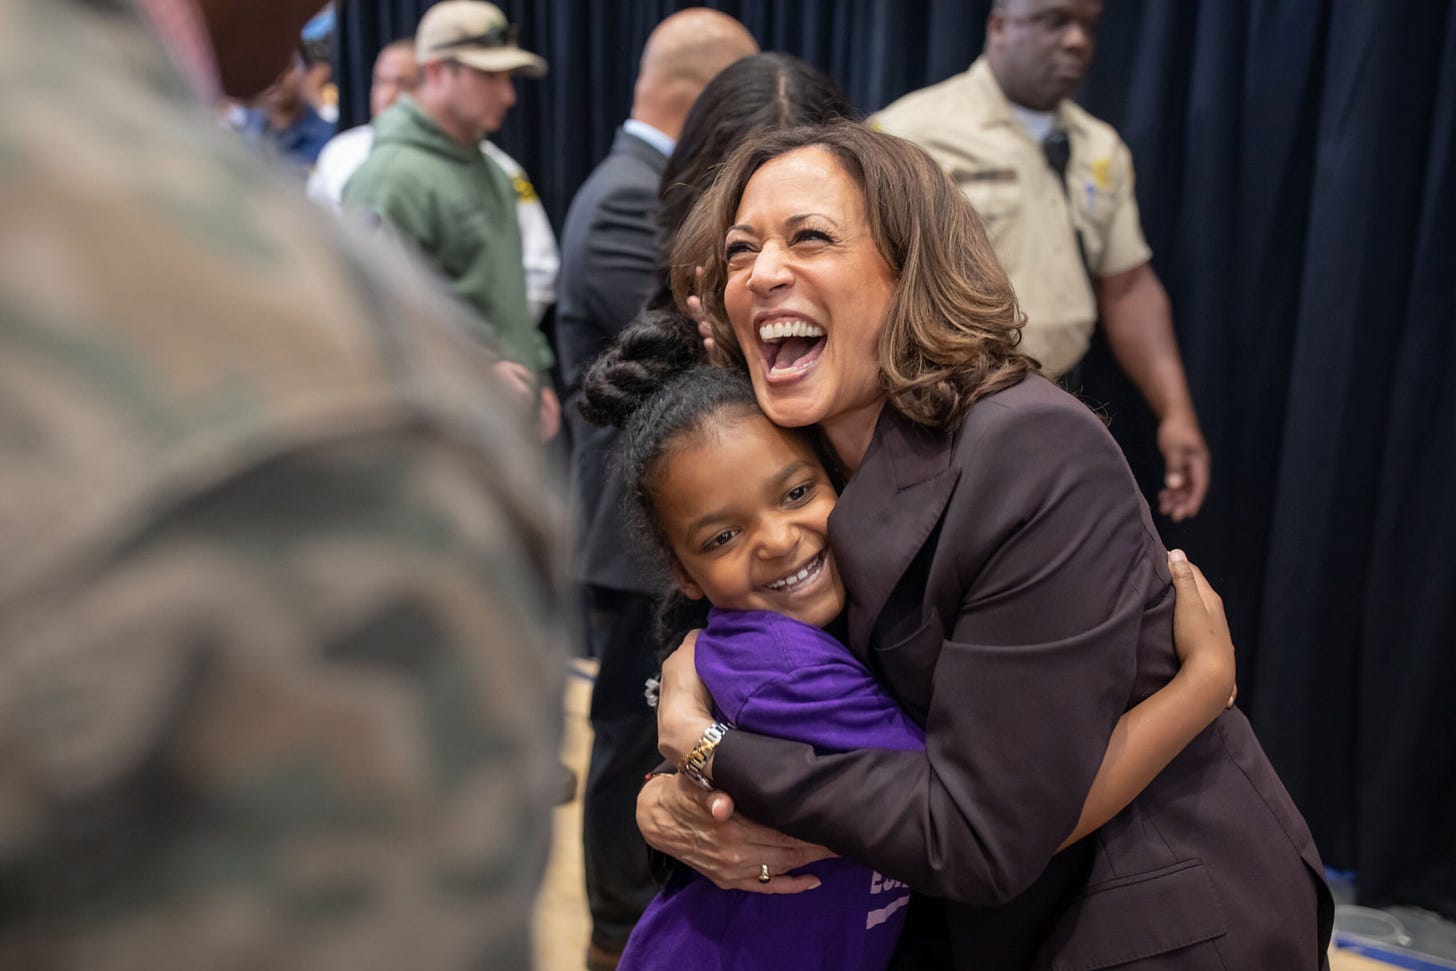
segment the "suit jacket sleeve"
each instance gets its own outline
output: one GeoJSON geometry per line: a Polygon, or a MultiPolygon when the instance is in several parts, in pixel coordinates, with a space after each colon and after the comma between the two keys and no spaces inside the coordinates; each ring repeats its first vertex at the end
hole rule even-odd
{"type": "Polygon", "coordinates": [[[1138,636],[1151,567],[1137,491],[1118,449],[1093,416],[1078,406],[1004,408],[994,397],[976,406],[957,453],[961,476],[944,515],[938,544],[956,543],[953,559],[934,568],[956,570],[962,592],[958,613],[896,645],[874,645],[877,651],[924,650],[933,665],[933,692],[926,719],[926,753],[867,751],[818,756],[808,747],[734,731],[720,746],[714,764],[715,779],[749,816],[804,839],[818,842],[927,893],[981,906],[1006,902],[1032,884],[1072,830],[1113,728],[1132,695],[1138,636]]]}
{"type": "Polygon", "coordinates": [[[603,341],[610,341],[635,318],[656,286],[656,228],[653,216],[657,209],[656,185],[621,184],[604,197],[591,233],[587,235],[584,274],[588,290],[587,303],[591,319],[604,325],[603,341]]]}

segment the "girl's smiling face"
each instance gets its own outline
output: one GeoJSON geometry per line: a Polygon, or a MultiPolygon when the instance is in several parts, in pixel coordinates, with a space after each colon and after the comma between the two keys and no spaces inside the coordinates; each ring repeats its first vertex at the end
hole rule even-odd
{"type": "Polygon", "coordinates": [[[681,588],[692,599],[704,598],[720,609],[773,611],[820,628],[836,618],[845,605],[845,591],[828,544],[827,523],[837,497],[823,466],[808,443],[799,435],[777,427],[755,410],[709,426],[673,448],[664,457],[652,489],[655,509],[674,558],[674,573],[681,588]]]}

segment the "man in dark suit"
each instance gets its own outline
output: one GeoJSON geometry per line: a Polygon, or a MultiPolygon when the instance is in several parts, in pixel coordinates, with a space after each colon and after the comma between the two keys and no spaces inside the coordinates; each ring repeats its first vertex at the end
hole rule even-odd
{"type": "Polygon", "coordinates": [[[759,49],[749,32],[733,18],[706,8],[691,8],[669,16],[653,30],[643,51],[630,116],[616,136],[611,151],[586,180],[571,204],[562,234],[557,333],[572,443],[572,496],[576,509],[576,578],[584,588],[588,649],[601,661],[590,713],[595,736],[583,801],[583,835],[587,894],[594,927],[587,961],[590,971],[613,968],[631,929],[657,889],[648,871],[647,849],[635,824],[635,797],[643,775],[658,763],[654,718],[644,699],[643,684],[656,668],[651,631],[657,585],[646,562],[634,550],[623,520],[622,482],[608,470],[615,432],[585,423],[576,407],[585,368],[636,315],[658,284],[656,224],[660,177],[693,101],[719,70],[759,49]]]}

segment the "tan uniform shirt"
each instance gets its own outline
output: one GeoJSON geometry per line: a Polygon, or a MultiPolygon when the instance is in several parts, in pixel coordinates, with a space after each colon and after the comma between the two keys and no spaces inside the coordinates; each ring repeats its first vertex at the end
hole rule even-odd
{"type": "Polygon", "coordinates": [[[981,57],[964,73],[901,98],[871,118],[872,125],[916,142],[936,158],[978,210],[1013,284],[1026,319],[1022,349],[1038,360],[1048,375],[1060,378],[1086,354],[1097,317],[1096,299],[1082,263],[1073,226],[1081,232],[1091,272],[1100,278],[1131,270],[1148,261],[1151,253],[1141,231],[1130,152],[1114,130],[1066,99],[1055,110],[1055,126],[1067,130],[1071,151],[1064,192],[1041,147],[1016,120],[986,60],[981,57]]]}

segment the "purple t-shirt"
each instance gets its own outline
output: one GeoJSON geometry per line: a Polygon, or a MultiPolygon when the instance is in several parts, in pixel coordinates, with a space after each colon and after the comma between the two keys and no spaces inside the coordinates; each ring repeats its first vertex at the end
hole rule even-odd
{"type": "MultiPolygon", "coordinates": [[[[797,895],[765,895],[720,889],[688,867],[679,867],[633,930],[618,971],[884,971],[895,948],[910,898],[910,888],[849,860],[830,858],[795,872],[817,874],[823,886],[797,895]]],[[[719,718],[746,731],[810,743],[822,752],[872,748],[918,751],[924,749],[924,734],[845,646],[823,631],[787,617],[765,611],[713,611],[695,643],[696,670],[716,701],[719,718]]]]}

